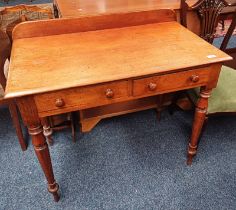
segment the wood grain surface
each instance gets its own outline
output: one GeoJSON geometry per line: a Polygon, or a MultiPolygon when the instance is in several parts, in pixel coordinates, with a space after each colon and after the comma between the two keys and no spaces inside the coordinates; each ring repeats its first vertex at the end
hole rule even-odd
{"type": "Polygon", "coordinates": [[[138,26],[85,32],[81,33],[65,34],[50,36],[14,40],[9,73],[9,80],[6,90],[6,97],[16,97],[56,90],[95,84],[136,77],[147,75],[164,73],[176,71],[180,69],[230,60],[232,58],[206,42],[176,22],[165,22],[167,23],[150,24],[138,26]]]}

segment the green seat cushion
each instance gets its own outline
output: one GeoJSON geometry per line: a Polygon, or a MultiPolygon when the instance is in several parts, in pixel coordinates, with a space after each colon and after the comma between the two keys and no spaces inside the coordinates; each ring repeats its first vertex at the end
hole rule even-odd
{"type": "MultiPolygon", "coordinates": [[[[211,96],[209,99],[208,109],[207,113],[210,114],[224,112],[236,112],[236,70],[226,66],[223,66],[221,70],[221,71],[217,86],[212,92],[211,96]]],[[[188,91],[188,93],[193,102],[196,103],[199,96],[199,94],[200,88],[196,88],[188,91]]]]}

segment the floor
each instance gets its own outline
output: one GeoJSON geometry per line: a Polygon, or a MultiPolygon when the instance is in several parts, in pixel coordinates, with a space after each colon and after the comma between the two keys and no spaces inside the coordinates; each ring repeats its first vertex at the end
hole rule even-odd
{"type": "Polygon", "coordinates": [[[1,143],[0,152],[1,156],[0,173],[0,209],[14,209],[18,210],[33,209],[66,209],[70,210],[77,209],[87,210],[94,209],[206,209],[220,209],[235,210],[236,204],[236,117],[218,117],[211,119],[199,145],[199,152],[192,166],[186,166],[186,149],[191,127],[193,113],[177,111],[173,116],[163,111],[161,121],[157,122],[155,110],[151,110],[108,119],[103,121],[89,133],[81,135],[77,131],[77,142],[73,143],[69,131],[54,134],[55,145],[50,148],[56,179],[60,185],[61,199],[58,204],[53,202],[52,197],[48,194],[44,177],[35,156],[31,144],[26,152],[21,152],[7,109],[0,109],[0,137],[1,143]]]}

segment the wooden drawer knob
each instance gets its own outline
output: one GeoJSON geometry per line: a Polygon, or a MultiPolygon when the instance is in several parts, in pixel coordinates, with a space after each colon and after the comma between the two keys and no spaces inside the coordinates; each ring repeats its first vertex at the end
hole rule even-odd
{"type": "Polygon", "coordinates": [[[114,97],[114,93],[112,89],[107,89],[105,95],[106,93],[106,97],[109,98],[113,98],[114,97]]]}
{"type": "Polygon", "coordinates": [[[62,98],[58,98],[57,100],[56,98],[55,105],[57,107],[63,107],[65,104],[64,100],[62,98]]]}
{"type": "Polygon", "coordinates": [[[191,81],[195,83],[199,81],[199,76],[197,75],[192,75],[190,79],[191,79],[191,81]]]}
{"type": "Polygon", "coordinates": [[[148,85],[149,90],[152,91],[156,90],[157,84],[156,84],[152,82],[151,81],[148,85]]]}

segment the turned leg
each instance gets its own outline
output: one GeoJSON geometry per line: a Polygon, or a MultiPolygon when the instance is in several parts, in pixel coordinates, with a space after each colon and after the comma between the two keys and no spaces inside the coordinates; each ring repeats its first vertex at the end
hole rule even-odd
{"type": "Polygon", "coordinates": [[[21,127],[18,114],[16,104],[14,103],[10,103],[9,105],[9,109],[12,119],[14,126],[16,130],[17,136],[22,150],[25,151],[27,148],[27,144],[23,136],[21,127]]]}
{"type": "Polygon", "coordinates": [[[193,157],[196,155],[199,138],[199,137],[201,133],[204,122],[206,118],[207,109],[208,105],[208,99],[210,96],[211,90],[207,90],[201,89],[200,93],[200,97],[196,105],[195,114],[192,128],[192,132],[188,148],[188,152],[187,163],[189,165],[191,165],[193,157]]]}
{"type": "Polygon", "coordinates": [[[43,133],[47,140],[47,141],[51,147],[53,145],[53,141],[52,136],[53,131],[50,125],[48,117],[44,117],[46,118],[42,118],[41,120],[43,127],[43,133]]]}
{"type": "Polygon", "coordinates": [[[38,126],[33,125],[35,126],[29,126],[28,128],[30,136],[31,135],[34,148],[36,154],[40,164],[43,170],[47,180],[48,184],[48,191],[53,194],[54,198],[55,201],[58,202],[60,198],[58,193],[59,187],[54,178],[50,155],[47,143],[45,138],[43,134],[43,130],[41,125],[36,125],[38,126]]]}

